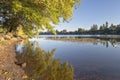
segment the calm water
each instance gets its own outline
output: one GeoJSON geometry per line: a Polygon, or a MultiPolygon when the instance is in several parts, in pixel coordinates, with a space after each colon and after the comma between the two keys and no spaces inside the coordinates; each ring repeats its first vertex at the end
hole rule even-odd
{"type": "MultiPolygon", "coordinates": [[[[58,58],[63,62],[67,61],[68,62],[73,65],[75,72],[75,76],[77,80],[120,80],[120,39],[107,39],[103,40],[99,39],[96,39],[94,43],[94,41],[89,41],[89,39],[86,41],[71,41],[53,40],[49,40],[45,38],[40,38],[36,41],[38,41],[41,48],[47,51],[49,50],[56,49],[55,56],[55,58],[58,58]]],[[[31,39],[31,41],[33,41],[37,39],[31,39]]]]}
{"type": "Polygon", "coordinates": [[[83,37],[82,38],[86,37],[89,38],[87,37],[93,38],[91,37],[95,38],[94,37],[102,38],[106,37],[104,38],[108,37],[106,38],[120,38],[120,35],[40,35],[39,38],[55,38],[68,37],[70,38],[75,37],[79,38],[83,37]]]}

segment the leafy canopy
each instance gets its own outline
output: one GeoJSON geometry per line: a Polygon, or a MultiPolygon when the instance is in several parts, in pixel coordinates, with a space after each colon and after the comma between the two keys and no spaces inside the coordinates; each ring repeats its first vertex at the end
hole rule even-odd
{"type": "Polygon", "coordinates": [[[0,14],[2,19],[3,25],[3,27],[7,29],[8,32],[16,31],[17,27],[20,25],[22,25],[22,27],[25,33],[29,35],[30,34],[34,32],[31,30],[38,30],[36,31],[47,29],[54,32],[52,24],[57,24],[61,21],[58,19],[63,18],[64,21],[66,21],[72,18],[73,11],[75,6],[77,6],[80,2],[80,0],[1,0],[0,3],[0,14]]]}

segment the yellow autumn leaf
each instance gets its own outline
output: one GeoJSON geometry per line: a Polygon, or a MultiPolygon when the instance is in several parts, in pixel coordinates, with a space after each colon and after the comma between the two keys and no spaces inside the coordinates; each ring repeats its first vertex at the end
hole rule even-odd
{"type": "Polygon", "coordinates": [[[22,77],[22,79],[24,79],[28,78],[28,77],[25,73],[22,77]]]}

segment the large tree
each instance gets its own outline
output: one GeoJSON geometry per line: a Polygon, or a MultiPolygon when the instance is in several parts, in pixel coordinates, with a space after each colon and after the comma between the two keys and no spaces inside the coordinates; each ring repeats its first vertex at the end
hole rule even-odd
{"type": "Polygon", "coordinates": [[[94,31],[98,30],[98,26],[99,25],[95,24],[91,27],[91,29],[89,30],[94,31]]]}
{"type": "Polygon", "coordinates": [[[80,0],[0,0],[0,18],[1,18],[0,20],[3,26],[3,28],[7,29],[7,32],[12,32],[17,30],[17,28],[19,25],[22,26],[23,29],[25,33],[29,35],[30,34],[34,32],[31,30],[37,30],[37,32],[40,28],[40,30],[47,29],[51,31],[54,31],[52,25],[54,24],[58,24],[60,22],[60,18],[63,18],[64,21],[66,21],[72,18],[73,11],[76,5],[78,5],[80,2],[80,0]]]}

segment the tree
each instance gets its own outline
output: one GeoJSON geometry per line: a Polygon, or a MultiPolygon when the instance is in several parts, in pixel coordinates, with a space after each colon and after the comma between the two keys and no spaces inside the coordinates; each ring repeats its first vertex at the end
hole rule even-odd
{"type": "Polygon", "coordinates": [[[106,28],[108,28],[108,22],[106,22],[106,28]]]}
{"type": "Polygon", "coordinates": [[[65,29],[61,32],[66,33],[67,33],[67,30],[65,29]]]}
{"type": "Polygon", "coordinates": [[[100,29],[100,33],[105,34],[106,32],[107,30],[108,32],[108,22],[106,20],[106,23],[101,26],[100,25],[99,31],[100,29]]]}
{"type": "Polygon", "coordinates": [[[102,26],[100,26],[99,30],[104,30],[104,27],[102,26]]]}
{"type": "Polygon", "coordinates": [[[120,34],[120,23],[118,26],[117,24],[116,33],[119,34],[120,34]]]}
{"type": "Polygon", "coordinates": [[[0,21],[4,22],[3,27],[3,28],[7,29],[7,32],[12,32],[16,31],[16,30],[18,26],[18,25],[22,25],[22,27],[24,31],[27,35],[29,35],[31,34],[33,29],[34,29],[33,25],[37,26],[37,30],[42,29],[40,30],[48,29],[50,31],[54,32],[52,24],[57,24],[61,21],[58,19],[63,18],[64,21],[66,21],[72,18],[73,10],[74,10],[74,6],[77,6],[80,1],[81,0],[1,0],[0,3],[0,14],[2,18],[2,20],[0,21]]]}
{"type": "Polygon", "coordinates": [[[102,29],[103,30],[107,29],[106,28],[105,24],[103,24],[102,29]]]}
{"type": "Polygon", "coordinates": [[[82,28],[78,28],[78,33],[80,33],[80,34],[85,32],[86,31],[82,28]]]}
{"type": "Polygon", "coordinates": [[[115,34],[116,26],[113,24],[111,24],[110,28],[109,28],[111,33],[114,34],[115,34]]]}
{"type": "Polygon", "coordinates": [[[94,31],[98,30],[98,27],[95,23],[91,28],[91,29],[89,30],[94,31]]]}

